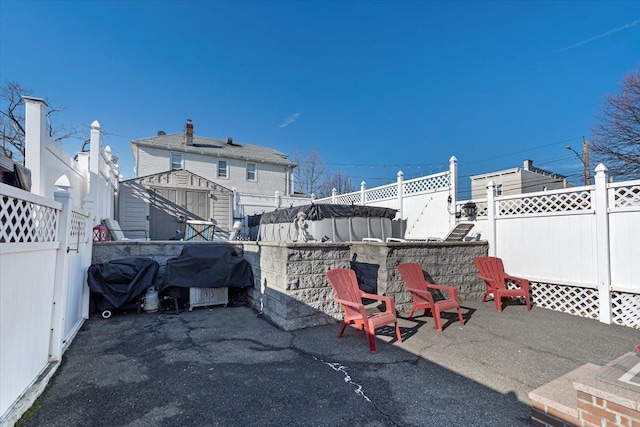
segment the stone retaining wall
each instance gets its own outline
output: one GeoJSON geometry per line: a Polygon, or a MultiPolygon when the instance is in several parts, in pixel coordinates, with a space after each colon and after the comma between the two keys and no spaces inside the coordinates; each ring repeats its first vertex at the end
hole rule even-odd
{"type": "MultiPolygon", "coordinates": [[[[403,290],[402,281],[395,267],[402,262],[416,262],[422,265],[425,272],[435,283],[457,287],[460,300],[480,298],[484,294],[485,284],[477,278],[473,258],[487,255],[487,242],[413,242],[391,243],[359,242],[331,243],[247,242],[233,242],[242,249],[244,258],[251,264],[255,281],[254,287],[248,290],[252,306],[276,325],[286,330],[291,330],[330,323],[342,318],[342,309],[333,300],[333,293],[325,275],[327,270],[342,267],[355,269],[361,287],[369,291],[394,297],[398,312],[407,312],[411,306],[411,295],[403,290]]],[[[120,258],[135,257],[152,258],[159,262],[161,267],[158,280],[163,276],[167,260],[179,255],[186,242],[104,242],[94,245],[93,262],[100,263],[120,258]]],[[[189,242],[189,244],[230,244],[211,242],[189,242]]]]}

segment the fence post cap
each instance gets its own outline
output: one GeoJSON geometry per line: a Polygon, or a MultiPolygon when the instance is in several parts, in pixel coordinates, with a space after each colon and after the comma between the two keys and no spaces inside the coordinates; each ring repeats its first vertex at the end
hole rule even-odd
{"type": "Polygon", "coordinates": [[[603,163],[599,163],[595,169],[595,172],[598,173],[604,173],[609,170],[608,169],[603,163]]]}
{"type": "Polygon", "coordinates": [[[94,120],[91,124],[91,128],[95,130],[99,130],[100,129],[100,125],[98,121],[96,120],[94,120]]]}
{"type": "Polygon", "coordinates": [[[57,187],[59,191],[67,191],[71,188],[71,184],[69,178],[65,175],[61,175],[56,181],[54,185],[57,187]]]}
{"type": "Polygon", "coordinates": [[[457,163],[457,158],[454,156],[453,156],[449,159],[449,163],[457,163]]]}

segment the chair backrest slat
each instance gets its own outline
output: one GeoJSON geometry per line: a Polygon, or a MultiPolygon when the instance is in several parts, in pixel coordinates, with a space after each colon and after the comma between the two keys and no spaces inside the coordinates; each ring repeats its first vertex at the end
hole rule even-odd
{"type": "Polygon", "coordinates": [[[360,292],[358,287],[357,280],[355,273],[352,269],[344,268],[339,268],[327,271],[326,275],[334,291],[335,296],[340,299],[354,302],[361,303],[360,292]]]}
{"type": "Polygon", "coordinates": [[[505,272],[503,263],[501,258],[486,256],[488,257],[480,257],[473,259],[481,275],[491,280],[491,286],[492,286],[498,289],[506,287],[505,280],[505,272]]]}

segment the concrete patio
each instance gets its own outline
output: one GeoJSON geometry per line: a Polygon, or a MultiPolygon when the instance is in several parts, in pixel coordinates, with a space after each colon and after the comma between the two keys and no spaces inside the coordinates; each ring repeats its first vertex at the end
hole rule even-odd
{"type": "Polygon", "coordinates": [[[404,343],[396,343],[391,330],[379,330],[378,354],[370,354],[363,333],[348,328],[343,339],[335,338],[339,325],[328,325],[287,332],[276,328],[251,309],[242,307],[196,309],[192,312],[170,313],[117,314],[107,320],[94,316],[87,321],[64,356],[63,363],[40,398],[18,424],[25,426],[69,426],[300,425],[365,425],[369,426],[466,425],[509,426],[530,424],[531,409],[528,394],[535,389],[587,363],[602,365],[632,350],[640,340],[638,330],[616,326],[535,307],[529,313],[522,305],[510,305],[497,314],[493,302],[462,302],[467,324],[462,328],[452,315],[443,333],[435,332],[433,318],[400,319],[404,343]]]}

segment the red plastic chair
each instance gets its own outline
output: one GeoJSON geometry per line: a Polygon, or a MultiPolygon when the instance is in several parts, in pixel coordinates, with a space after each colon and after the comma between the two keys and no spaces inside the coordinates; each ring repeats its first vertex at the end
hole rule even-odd
{"type": "Polygon", "coordinates": [[[442,332],[441,313],[443,311],[457,309],[460,324],[464,327],[464,320],[459,305],[456,289],[450,286],[438,285],[429,283],[425,278],[421,265],[416,263],[403,263],[396,266],[403,280],[403,285],[406,290],[410,292],[413,298],[413,304],[408,317],[412,318],[415,311],[419,309],[424,309],[424,316],[428,311],[432,311],[436,326],[437,331],[442,332]],[[438,300],[434,300],[431,289],[446,291],[448,295],[448,299],[438,300]]]}
{"type": "Polygon", "coordinates": [[[500,258],[487,256],[475,258],[474,262],[479,271],[478,277],[485,281],[487,288],[482,300],[484,303],[489,294],[493,294],[494,301],[498,312],[502,312],[502,298],[524,297],[526,302],[527,310],[531,310],[531,304],[529,292],[529,281],[526,279],[509,275],[505,273],[503,263],[500,258]],[[507,281],[517,282],[519,287],[515,289],[507,289],[506,284],[507,281]]]}
{"type": "Polygon", "coordinates": [[[375,329],[388,324],[394,324],[398,342],[403,342],[398,324],[393,298],[389,297],[366,293],[359,289],[356,276],[353,270],[345,268],[337,268],[325,273],[334,291],[334,300],[340,304],[345,312],[345,316],[337,338],[341,338],[347,326],[351,324],[355,324],[358,330],[365,330],[371,353],[376,353],[375,329]],[[362,298],[366,298],[385,302],[385,311],[381,313],[371,314],[366,313],[364,305],[362,303],[362,298]]]}

